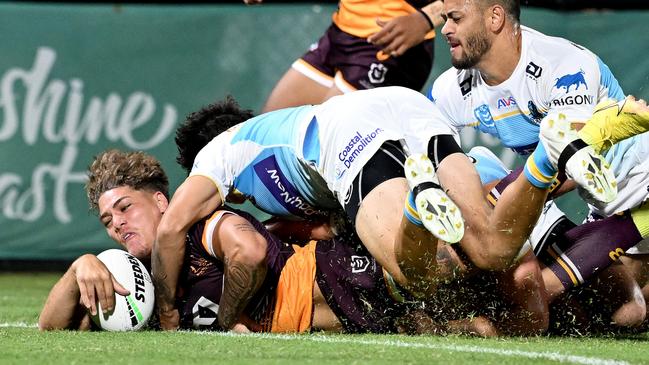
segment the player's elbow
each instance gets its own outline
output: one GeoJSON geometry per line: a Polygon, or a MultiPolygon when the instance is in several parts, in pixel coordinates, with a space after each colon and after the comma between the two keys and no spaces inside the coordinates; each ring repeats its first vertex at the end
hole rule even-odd
{"type": "Polygon", "coordinates": [[[156,234],[156,240],[155,244],[157,249],[171,249],[180,244],[181,247],[184,242],[184,239],[178,239],[179,236],[184,238],[185,232],[183,226],[172,221],[166,221],[163,219],[160,223],[157,229],[156,234]]]}
{"type": "Polygon", "coordinates": [[[42,315],[39,319],[38,323],[38,327],[40,331],[50,331],[58,329],[53,323],[43,316],[42,315]]]}
{"type": "Polygon", "coordinates": [[[247,240],[238,238],[230,252],[228,261],[233,262],[235,261],[247,267],[254,268],[262,267],[266,265],[267,252],[266,251],[266,241],[263,239],[257,239],[247,240]]]}

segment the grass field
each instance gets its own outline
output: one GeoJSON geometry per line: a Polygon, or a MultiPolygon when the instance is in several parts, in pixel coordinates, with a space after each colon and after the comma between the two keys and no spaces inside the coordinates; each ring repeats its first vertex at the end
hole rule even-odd
{"type": "Polygon", "coordinates": [[[548,364],[558,363],[599,365],[649,364],[649,334],[630,337],[568,338],[534,337],[530,338],[482,339],[452,336],[448,337],[381,335],[234,335],[226,333],[192,332],[165,333],[161,332],[114,333],[103,332],[81,333],[65,331],[40,333],[36,327],[38,315],[49,289],[58,278],[59,274],[14,274],[0,273],[0,364],[77,364],[126,363],[149,364],[184,363],[214,363],[237,364],[243,363],[300,364],[306,363],[323,364],[548,364]]]}

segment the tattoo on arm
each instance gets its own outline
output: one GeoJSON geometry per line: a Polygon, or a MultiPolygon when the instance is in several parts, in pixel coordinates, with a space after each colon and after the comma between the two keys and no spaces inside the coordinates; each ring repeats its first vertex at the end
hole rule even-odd
{"type": "Polygon", "coordinates": [[[172,292],[169,287],[166,283],[165,267],[162,261],[157,255],[152,255],[152,280],[154,284],[155,289],[156,305],[161,310],[168,310],[168,305],[174,305],[174,300],[172,292]]]}
{"type": "Polygon", "coordinates": [[[245,223],[239,223],[235,224],[235,229],[240,232],[253,232],[257,233],[258,232],[256,228],[249,223],[247,222],[245,223]]]}
{"type": "Polygon", "coordinates": [[[225,329],[231,329],[237,322],[245,307],[264,281],[267,269],[265,264],[254,267],[247,266],[240,262],[230,262],[226,259],[226,267],[224,288],[220,302],[218,314],[219,324],[225,329]]]}

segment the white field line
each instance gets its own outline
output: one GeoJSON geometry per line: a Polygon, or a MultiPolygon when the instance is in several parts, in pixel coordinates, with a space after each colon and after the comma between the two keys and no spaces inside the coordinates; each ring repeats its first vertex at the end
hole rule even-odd
{"type": "MultiPolygon", "coordinates": [[[[441,344],[409,342],[394,340],[366,340],[355,338],[350,338],[332,337],[324,335],[296,335],[274,334],[262,333],[264,334],[251,334],[243,335],[230,332],[208,332],[186,331],[192,333],[227,337],[238,336],[244,336],[284,340],[298,340],[328,343],[345,343],[362,345],[385,346],[442,350],[454,352],[476,353],[491,354],[512,357],[520,357],[534,359],[544,359],[566,363],[589,365],[630,365],[630,362],[609,359],[572,355],[568,355],[555,352],[538,352],[518,350],[512,350],[475,346],[470,346],[447,344],[441,344]]],[[[37,328],[37,324],[32,324],[21,322],[5,322],[0,324],[0,328],[37,328]]]]}
{"type": "MultiPolygon", "coordinates": [[[[387,346],[410,348],[417,348],[441,350],[456,352],[474,353],[491,354],[512,357],[520,357],[534,359],[544,359],[566,363],[589,365],[630,365],[629,362],[616,360],[563,354],[555,352],[539,352],[516,350],[512,350],[474,346],[409,342],[394,340],[366,340],[355,338],[348,338],[332,337],[324,335],[313,335],[309,336],[301,335],[292,335],[270,334],[248,334],[243,336],[247,336],[265,338],[285,340],[300,340],[327,343],[346,343],[362,345],[387,346]]],[[[242,336],[231,332],[198,332],[204,334],[228,337],[231,336],[242,336]]]]}
{"type": "Polygon", "coordinates": [[[0,323],[0,328],[38,328],[38,325],[36,324],[27,323],[23,322],[3,322],[5,323],[0,323]]]}

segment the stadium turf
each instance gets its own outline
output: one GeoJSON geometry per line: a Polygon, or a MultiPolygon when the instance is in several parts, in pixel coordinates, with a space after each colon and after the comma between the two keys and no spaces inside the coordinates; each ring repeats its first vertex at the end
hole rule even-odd
{"type": "Polygon", "coordinates": [[[119,364],[215,363],[234,364],[248,363],[289,364],[420,364],[581,364],[604,365],[649,364],[649,334],[623,337],[554,338],[545,337],[486,339],[452,336],[447,337],[383,335],[328,335],[319,333],[306,335],[234,335],[226,333],[192,332],[167,333],[148,331],[132,333],[111,333],[105,332],[81,333],[66,331],[40,333],[36,327],[38,314],[49,290],[61,274],[0,274],[0,364],[100,364],[104,363],[119,364]]]}

